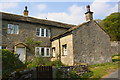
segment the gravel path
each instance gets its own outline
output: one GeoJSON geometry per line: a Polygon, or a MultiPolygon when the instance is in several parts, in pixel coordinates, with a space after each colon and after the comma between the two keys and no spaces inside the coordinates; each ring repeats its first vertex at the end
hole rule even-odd
{"type": "Polygon", "coordinates": [[[117,71],[110,74],[106,77],[103,79],[100,80],[120,80],[120,69],[117,70],[117,71]]]}

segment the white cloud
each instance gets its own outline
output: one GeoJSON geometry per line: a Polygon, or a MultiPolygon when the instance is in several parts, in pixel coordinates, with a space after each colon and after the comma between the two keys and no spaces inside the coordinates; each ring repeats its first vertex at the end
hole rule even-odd
{"type": "Polygon", "coordinates": [[[72,24],[79,24],[85,21],[85,16],[84,18],[85,14],[84,16],[84,10],[82,6],[73,5],[68,8],[68,12],[56,12],[52,13],[54,12],[49,13],[45,14],[47,13],[42,13],[40,12],[37,16],[37,17],[45,19],[46,18],[50,20],[59,21],[60,22],[72,24]]]}
{"type": "MultiPolygon", "coordinates": [[[[52,13],[54,12],[44,13],[40,12],[37,17],[45,19],[46,18],[50,20],[58,21],[60,22],[72,24],[82,24],[80,23],[85,22],[85,14],[84,14],[86,11],[85,6],[79,6],[75,4],[71,5],[73,6],[70,6],[66,12],[56,12],[52,13]]],[[[112,5],[106,2],[110,1],[112,0],[106,0],[103,2],[98,2],[98,0],[94,0],[94,2],[90,5],[91,7],[91,11],[95,12],[94,13],[93,15],[94,19],[103,19],[107,16],[114,12],[117,12],[118,8],[118,5],[112,5]]]]}
{"type": "Polygon", "coordinates": [[[37,9],[39,10],[37,11],[42,11],[46,9],[48,7],[44,4],[38,4],[40,5],[36,5],[37,9]]]}
{"type": "Polygon", "coordinates": [[[117,12],[118,10],[118,4],[114,5],[109,4],[108,2],[111,2],[113,0],[106,0],[103,2],[99,2],[99,0],[94,0],[94,1],[91,5],[91,9],[94,13],[95,17],[99,19],[101,16],[102,18],[102,19],[114,12],[117,12]]]}
{"type": "Polygon", "coordinates": [[[2,10],[14,8],[19,4],[17,3],[0,3],[0,10],[2,10]]]}

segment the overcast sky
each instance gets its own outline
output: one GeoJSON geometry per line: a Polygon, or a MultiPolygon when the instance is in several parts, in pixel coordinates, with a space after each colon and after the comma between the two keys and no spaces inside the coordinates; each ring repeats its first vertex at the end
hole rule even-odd
{"type": "Polygon", "coordinates": [[[80,0],[76,1],[69,0],[69,3],[67,0],[56,2],[52,0],[51,2],[46,0],[45,2],[36,0],[36,2],[32,0],[31,1],[27,0],[28,1],[18,0],[10,0],[9,2],[6,0],[1,0],[0,3],[0,11],[10,13],[21,15],[23,15],[24,7],[27,6],[28,6],[29,14],[29,16],[36,17],[36,18],[45,19],[57,21],[65,23],[74,24],[82,24],[80,23],[85,22],[85,14],[84,14],[86,11],[86,5],[88,5],[88,3],[91,7],[91,11],[93,11],[94,12],[93,17],[94,15],[94,19],[103,19],[107,16],[114,12],[118,12],[118,1],[116,0],[102,0],[104,1],[96,0],[89,0],[89,3],[87,0],[81,1],[83,0],[79,1],[80,0]]]}

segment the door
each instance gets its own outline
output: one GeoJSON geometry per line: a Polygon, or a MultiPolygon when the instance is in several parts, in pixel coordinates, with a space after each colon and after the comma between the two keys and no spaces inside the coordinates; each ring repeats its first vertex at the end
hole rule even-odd
{"type": "Polygon", "coordinates": [[[22,62],[25,61],[25,54],[26,52],[24,47],[22,48],[18,48],[17,46],[16,51],[16,53],[19,54],[19,58],[22,62]]]}

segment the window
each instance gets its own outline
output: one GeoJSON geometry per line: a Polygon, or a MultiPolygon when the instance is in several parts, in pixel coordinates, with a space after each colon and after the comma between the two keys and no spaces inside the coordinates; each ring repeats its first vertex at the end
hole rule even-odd
{"type": "Polygon", "coordinates": [[[18,34],[18,25],[14,24],[16,25],[12,24],[8,24],[8,34],[18,34]]]}
{"type": "Polygon", "coordinates": [[[50,30],[49,29],[37,28],[36,29],[36,36],[41,37],[50,37],[50,30]]]}
{"type": "Polygon", "coordinates": [[[50,56],[50,48],[46,48],[46,56],[50,56]]]}
{"type": "Polygon", "coordinates": [[[0,49],[6,49],[8,48],[4,46],[0,46],[0,49]]]}
{"type": "Polygon", "coordinates": [[[63,45],[62,44],[62,49],[63,55],[67,55],[67,44],[63,45]]]}
{"type": "Polygon", "coordinates": [[[46,57],[50,57],[50,48],[46,47],[36,47],[35,51],[35,55],[38,57],[39,56],[46,57]]]}
{"type": "Polygon", "coordinates": [[[37,53],[34,55],[38,57],[40,53],[39,50],[40,52],[39,48],[36,48],[36,52],[37,53]]]}
{"type": "Polygon", "coordinates": [[[44,29],[41,29],[41,36],[45,37],[44,36],[45,32],[44,34],[44,29]]]}
{"type": "Polygon", "coordinates": [[[41,48],[41,56],[44,56],[45,54],[44,48],[41,48]]]}
{"type": "Polygon", "coordinates": [[[53,47],[52,50],[53,55],[51,56],[55,57],[56,56],[55,53],[55,47],[53,47]]]}

